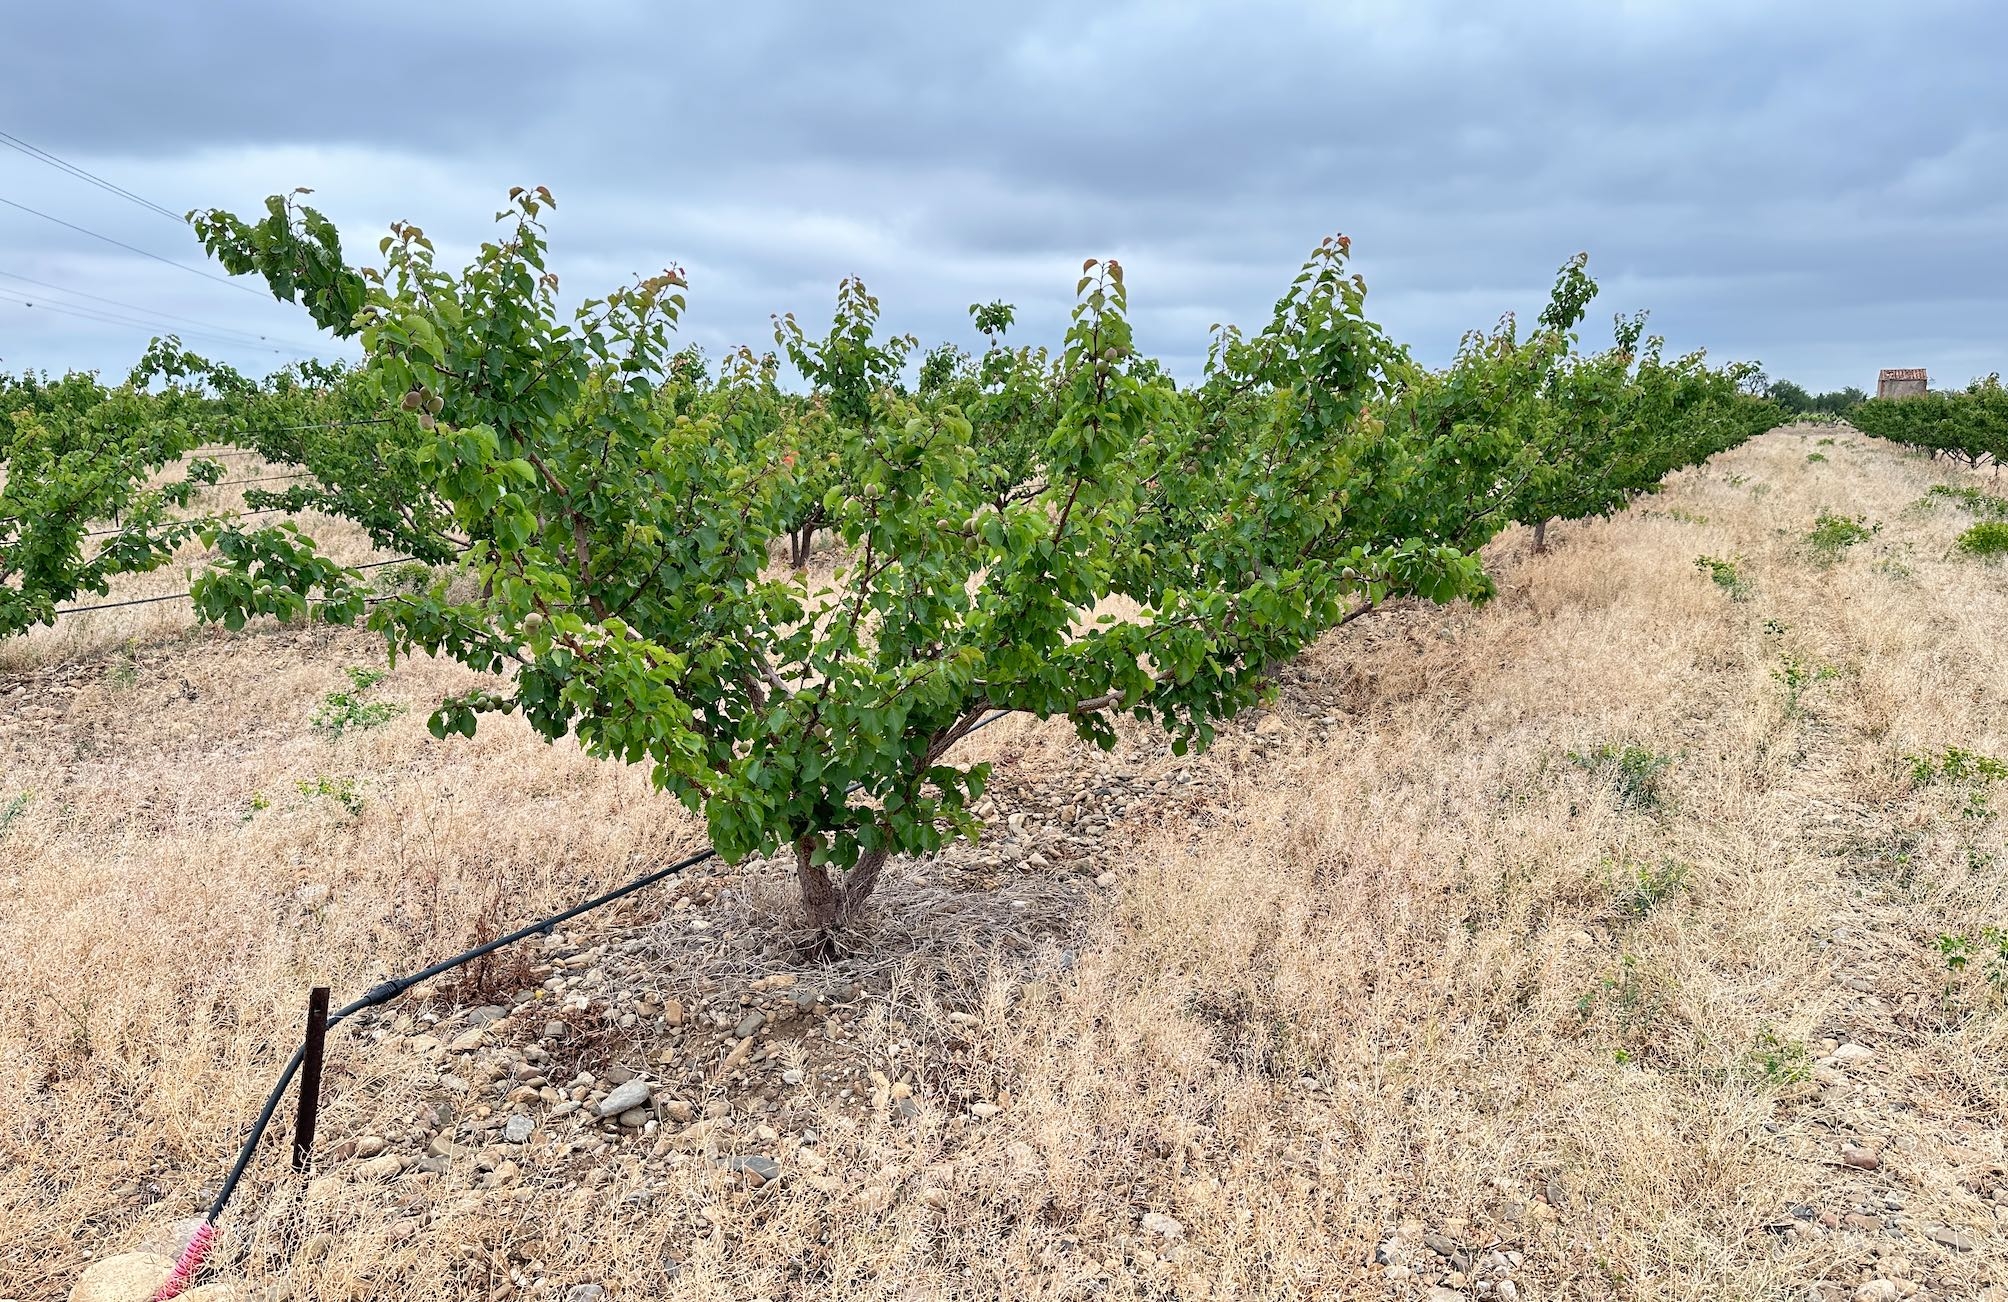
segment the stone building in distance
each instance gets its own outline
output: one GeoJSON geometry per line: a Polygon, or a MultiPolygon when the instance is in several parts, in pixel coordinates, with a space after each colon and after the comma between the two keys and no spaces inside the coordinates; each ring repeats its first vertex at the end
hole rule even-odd
{"type": "Polygon", "coordinates": [[[1922,368],[1884,368],[1879,371],[1877,398],[1893,398],[1922,395],[1928,391],[1928,372],[1922,368]]]}

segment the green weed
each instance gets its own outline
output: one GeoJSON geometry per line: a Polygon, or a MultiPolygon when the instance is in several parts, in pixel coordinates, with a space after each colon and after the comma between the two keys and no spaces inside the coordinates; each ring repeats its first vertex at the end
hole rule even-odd
{"type": "Polygon", "coordinates": [[[387,677],[387,671],[348,666],[344,671],[351,683],[350,690],[327,694],[310,719],[312,727],[338,737],[350,729],[362,730],[378,726],[404,712],[404,706],[389,702],[364,702],[360,695],[387,677]]]}
{"type": "Polygon", "coordinates": [[[1812,1079],[1811,1056],[1802,1042],[1783,1039],[1769,1026],[1759,1032],[1753,1045],[1743,1057],[1748,1071],[1769,1086],[1780,1087],[1799,1083],[1812,1079]]]}
{"type": "Polygon", "coordinates": [[[112,690],[121,692],[133,689],[138,684],[139,672],[137,653],[138,643],[136,639],[128,639],[114,661],[106,670],[106,683],[112,690]]]}
{"type": "Polygon", "coordinates": [[[31,789],[26,789],[14,796],[0,812],[0,837],[4,837],[13,824],[23,815],[32,802],[35,792],[31,789]]]}
{"type": "Polygon", "coordinates": [[[1779,668],[1773,670],[1772,676],[1785,690],[1785,714],[1787,718],[1801,717],[1805,694],[1816,684],[1838,678],[1840,672],[1832,666],[1805,663],[1788,654],[1779,668]]]}
{"type": "Polygon", "coordinates": [[[1973,526],[1961,534],[1954,544],[1954,549],[1968,555],[1990,558],[2008,554],[2008,522],[1987,522],[1973,526]]]}
{"type": "Polygon", "coordinates": [[[1936,485],[1929,490],[1924,501],[1928,505],[1933,498],[1952,502],[1977,515],[1996,520],[2008,520],[2008,498],[1991,495],[1972,485],[1936,485]]]}
{"type": "Polygon", "coordinates": [[[1751,594],[1750,586],[1739,570],[1740,559],[1723,559],[1703,555],[1696,558],[1696,567],[1707,572],[1717,587],[1725,591],[1733,601],[1740,602],[1747,601],[1751,594]]]}
{"type": "MultiPolygon", "coordinates": [[[[1972,973],[1998,997],[2008,996],[2008,929],[1988,925],[1973,933],[1940,933],[1935,943],[1949,971],[1955,974],[1972,973]]],[[[1949,984],[1946,992],[1949,999],[1957,991],[1949,984]]]]}
{"type": "Polygon", "coordinates": [[[1690,885],[1691,869],[1689,865],[1671,860],[1662,860],[1659,865],[1629,865],[1618,874],[1615,884],[1615,904],[1619,911],[1629,917],[1643,920],[1669,898],[1688,889],[1690,885]]]}
{"type": "Polygon", "coordinates": [[[320,775],[311,782],[303,781],[297,782],[296,786],[302,796],[311,799],[319,797],[331,800],[338,804],[351,816],[359,815],[363,806],[362,798],[356,790],[355,779],[347,777],[336,778],[320,775]]]}
{"type": "Polygon", "coordinates": [[[1817,518],[1814,527],[1806,536],[1806,541],[1815,558],[1824,564],[1832,564],[1849,548],[1871,537],[1880,531],[1880,524],[1870,525],[1864,517],[1847,517],[1823,511],[1817,518]]]}
{"type": "Polygon", "coordinates": [[[1568,758],[1579,767],[1610,783],[1621,806],[1642,809],[1656,809],[1661,803],[1661,779],[1673,760],[1644,747],[1629,744],[1619,747],[1603,744],[1585,752],[1569,751],[1568,758]]]}

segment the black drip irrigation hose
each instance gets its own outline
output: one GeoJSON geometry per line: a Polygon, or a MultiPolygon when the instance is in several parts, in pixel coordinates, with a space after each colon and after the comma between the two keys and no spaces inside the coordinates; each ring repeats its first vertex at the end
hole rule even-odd
{"type": "MultiPolygon", "coordinates": [[[[56,608],[51,614],[56,617],[142,605],[153,604],[192,598],[192,592],[180,592],[156,596],[139,598],[89,605],[56,608]]],[[[404,557],[364,563],[350,568],[359,572],[391,566],[416,563],[427,564],[415,557],[404,557]]],[[[378,597],[365,599],[371,602],[386,599],[378,597]]]]}
{"type": "MultiPolygon", "coordinates": [[[[355,1015],[389,1003],[413,987],[515,943],[553,930],[560,924],[628,896],[717,857],[716,848],[708,847],[581,903],[404,976],[384,980],[328,1016],[325,1026],[331,1027],[355,1015]]],[[[213,1241],[214,1229],[244,1176],[282,1100],[303,1064],[308,1047],[304,1042],[293,1051],[239,1149],[226,1178],[204,1216],[203,1225],[184,1250],[167,1280],[153,1296],[157,1302],[175,1297],[191,1283],[213,1241]]],[[[957,740],[962,740],[1011,713],[1000,709],[975,722],[957,740]]],[[[854,783],[847,794],[858,789],[854,783]]]]}

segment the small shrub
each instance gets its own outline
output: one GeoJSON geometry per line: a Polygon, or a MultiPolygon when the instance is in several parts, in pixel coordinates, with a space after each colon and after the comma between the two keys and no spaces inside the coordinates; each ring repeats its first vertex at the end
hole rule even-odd
{"type": "Polygon", "coordinates": [[[1664,1023],[1671,1021],[1670,984],[1664,977],[1644,969],[1634,954],[1621,954],[1617,975],[1602,977],[1595,987],[1575,1000],[1578,1029],[1586,1031],[1601,1017],[1619,1043],[1612,1048],[1616,1062],[1627,1064],[1652,1055],[1669,1028],[1664,1023]]]}
{"type": "Polygon", "coordinates": [[[1808,462],[1826,462],[1828,459],[1824,454],[1817,452],[1808,454],[1807,459],[1808,462]]]}
{"type": "Polygon", "coordinates": [[[1685,523],[1704,524],[1708,523],[1708,517],[1679,507],[1669,507],[1665,514],[1668,518],[1685,523]]]}
{"type": "Polygon", "coordinates": [[[1722,559],[1703,555],[1696,558],[1696,567],[1707,572],[1717,587],[1725,591],[1733,601],[1741,602],[1749,600],[1750,587],[1739,571],[1739,559],[1722,559]]]}
{"type": "Polygon", "coordinates": [[[1994,520],[2008,520],[2008,499],[1988,494],[1973,485],[1937,485],[1928,490],[1925,501],[1928,505],[1933,498],[1951,502],[1977,515],[1994,520]]]}
{"type": "Polygon", "coordinates": [[[1870,525],[1864,517],[1849,517],[1823,511],[1817,518],[1814,527],[1805,538],[1816,559],[1823,563],[1833,563],[1849,548],[1871,537],[1880,531],[1880,524],[1870,525]]]}
{"type": "Polygon", "coordinates": [[[1835,445],[1836,441],[1834,437],[1829,436],[1821,438],[1818,442],[1818,446],[1830,446],[1835,445]]]}
{"type": "Polygon", "coordinates": [[[1759,1032],[1751,1049],[1746,1052],[1744,1061],[1748,1070],[1765,1084],[1783,1087],[1812,1079],[1811,1056],[1802,1042],[1783,1039],[1769,1026],[1759,1032]]]}
{"type": "Polygon", "coordinates": [[[1660,782],[1673,760],[1641,746],[1628,744],[1621,747],[1604,744],[1585,752],[1570,751],[1568,758],[1579,767],[1610,783],[1621,806],[1642,809],[1657,808],[1661,800],[1660,782]]]}
{"type": "Polygon", "coordinates": [[[1954,544],[1955,550],[1968,555],[1991,558],[2008,554],[2008,522],[1987,522],[1973,526],[1960,535],[1954,544]]]}
{"type": "Polygon", "coordinates": [[[1941,933],[1937,938],[1937,947],[1949,970],[1955,974],[1972,972],[1998,995],[2008,995],[2008,929],[1988,925],[1975,933],[1941,933]]]}
{"type": "Polygon", "coordinates": [[[1950,747],[1937,756],[1927,755],[1905,756],[1911,765],[1911,777],[1915,785],[1923,786],[1942,781],[1952,782],[1971,781],[1984,783],[2008,779],[2008,763],[1985,754],[1957,747],[1950,747]]]}
{"type": "Polygon", "coordinates": [[[1840,672],[1831,666],[1805,663],[1788,654],[1781,666],[1771,674],[1785,689],[1785,714],[1787,718],[1796,718],[1803,714],[1803,698],[1813,685],[1838,678],[1840,672]]]}
{"type": "Polygon", "coordinates": [[[1614,901],[1621,914],[1636,919],[1644,919],[1669,897],[1689,888],[1691,869],[1689,865],[1671,860],[1664,860],[1658,865],[1629,866],[1618,875],[1614,901]]]}
{"type": "Polygon", "coordinates": [[[1989,784],[2008,779],[2008,763],[1978,752],[1952,747],[1936,756],[1928,755],[1906,756],[1911,765],[1911,778],[1914,786],[1923,787],[1939,783],[1964,784],[1970,787],[1961,814],[1964,818],[1983,821],[1993,818],[1989,784]]]}
{"type": "Polygon", "coordinates": [[[351,690],[328,693],[309,720],[315,729],[337,736],[351,729],[362,730],[378,726],[404,712],[404,706],[389,702],[364,702],[360,696],[387,676],[387,671],[348,666],[344,671],[351,683],[351,690]]]}
{"type": "Polygon", "coordinates": [[[362,798],[356,790],[354,778],[331,778],[325,775],[321,775],[311,782],[301,781],[295,784],[301,795],[309,799],[320,798],[332,800],[352,816],[359,815],[362,809],[362,798]]]}

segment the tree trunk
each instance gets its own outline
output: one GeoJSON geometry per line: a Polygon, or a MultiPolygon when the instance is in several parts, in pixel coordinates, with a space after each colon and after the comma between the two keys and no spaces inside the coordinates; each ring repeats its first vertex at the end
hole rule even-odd
{"type": "Polygon", "coordinates": [[[812,523],[804,525],[790,534],[791,567],[797,571],[806,569],[811,552],[815,525],[812,523]]]}
{"type": "Polygon", "coordinates": [[[1534,542],[1533,551],[1538,554],[1547,552],[1546,537],[1546,531],[1549,521],[1546,517],[1534,525],[1534,542]]]}
{"type": "Polygon", "coordinates": [[[811,928],[825,933],[835,931],[855,920],[875,888],[889,853],[883,849],[865,851],[839,883],[826,866],[812,862],[815,845],[814,838],[804,838],[795,844],[798,874],[806,921],[811,928]]]}

